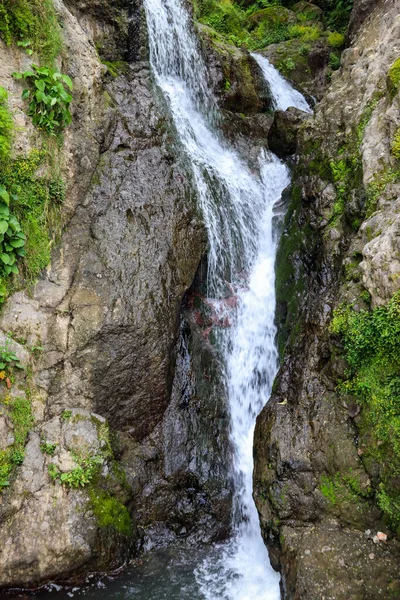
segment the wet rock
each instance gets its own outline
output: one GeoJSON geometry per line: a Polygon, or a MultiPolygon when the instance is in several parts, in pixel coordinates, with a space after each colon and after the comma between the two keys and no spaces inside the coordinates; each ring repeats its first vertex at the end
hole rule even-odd
{"type": "Polygon", "coordinates": [[[274,120],[268,134],[268,141],[269,147],[279,158],[285,158],[295,153],[297,146],[297,136],[299,128],[302,124],[310,116],[302,111],[295,108],[290,108],[285,111],[275,111],[274,120]]]}
{"type": "MultiPolygon", "coordinates": [[[[361,430],[363,407],[359,399],[338,394],[337,384],[349,367],[336,357],[341,353],[340,342],[328,331],[333,311],[344,303],[360,310],[386,305],[391,295],[398,290],[398,264],[394,245],[397,238],[399,185],[398,178],[384,184],[380,178],[396,169],[390,147],[398,126],[398,96],[392,99],[386,95],[386,73],[398,55],[393,46],[399,34],[398,3],[380,2],[364,21],[352,46],[343,52],[341,69],[332,75],[332,83],[311,119],[305,122],[297,136],[298,162],[295,168],[291,195],[277,257],[277,305],[278,332],[282,361],[271,400],[258,417],[254,445],[254,495],[266,544],[273,548],[274,562],[278,554],[283,578],[284,597],[288,599],[317,600],[321,598],[376,598],[388,596],[400,586],[397,575],[400,557],[397,537],[390,534],[387,541],[374,544],[372,532],[386,532],[387,524],[376,501],[382,465],[367,456],[374,440],[361,430]],[[344,166],[343,149],[347,158],[353,159],[343,211],[334,212],[341,195],[337,166],[344,166]],[[373,206],[367,203],[372,184],[376,186],[373,206]],[[358,493],[349,491],[356,481],[358,493]]],[[[378,439],[374,447],[378,452],[380,447],[378,439]]]]}

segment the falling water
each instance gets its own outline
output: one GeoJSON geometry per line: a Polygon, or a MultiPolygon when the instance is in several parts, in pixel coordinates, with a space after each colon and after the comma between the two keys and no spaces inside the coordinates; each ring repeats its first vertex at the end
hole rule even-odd
{"type": "MultiPolygon", "coordinates": [[[[234,448],[233,475],[235,490],[233,517],[234,534],[228,543],[214,548],[195,571],[200,596],[208,600],[277,600],[279,596],[279,577],[270,566],[267,552],[261,537],[257,513],[252,498],[252,455],[253,435],[256,416],[268,400],[277,367],[274,320],[275,304],[274,279],[275,240],[272,228],[273,206],[289,182],[289,174],[284,164],[271,154],[263,151],[259,157],[258,174],[254,174],[222,137],[218,130],[219,115],[216,103],[208,83],[207,70],[198,49],[189,18],[181,0],[144,0],[149,32],[151,62],[157,83],[168,100],[178,133],[190,161],[209,238],[208,277],[208,293],[211,298],[220,299],[230,290],[238,295],[239,307],[234,324],[230,331],[221,336],[220,342],[226,365],[226,382],[231,414],[231,435],[234,448]]],[[[290,105],[309,111],[305,99],[287,83],[264,57],[253,55],[268,80],[276,108],[285,109],[290,105]]]]}

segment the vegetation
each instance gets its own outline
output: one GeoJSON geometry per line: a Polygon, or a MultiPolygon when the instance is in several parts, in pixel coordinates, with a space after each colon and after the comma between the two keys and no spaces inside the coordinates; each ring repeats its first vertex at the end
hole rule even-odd
{"type": "Polygon", "coordinates": [[[57,204],[61,201],[59,190],[58,178],[37,175],[38,168],[45,164],[49,156],[45,150],[34,149],[26,156],[19,156],[0,162],[0,189],[5,190],[12,206],[13,212],[7,215],[8,205],[0,203],[0,215],[4,221],[8,219],[10,230],[14,228],[14,235],[9,244],[8,231],[4,235],[3,246],[11,257],[11,262],[7,263],[3,260],[4,268],[0,267],[0,298],[5,298],[9,292],[22,286],[32,284],[37,278],[42,269],[46,267],[50,260],[50,255],[52,232],[56,227],[57,204]],[[22,272],[19,280],[9,281],[7,270],[11,273],[16,273],[16,269],[6,267],[14,267],[13,257],[21,262],[22,272]],[[58,194],[53,196],[55,190],[58,194]]]}
{"type": "Polygon", "coordinates": [[[48,470],[50,476],[53,481],[57,481],[63,485],[76,488],[83,487],[90,483],[98,473],[101,465],[103,464],[104,460],[102,456],[98,455],[87,457],[81,457],[77,455],[74,455],[74,459],[78,466],[70,471],[62,473],[54,463],[50,463],[48,470]]]}
{"type": "Polygon", "coordinates": [[[344,346],[344,355],[349,365],[346,378],[338,384],[339,394],[355,396],[363,407],[361,429],[369,439],[365,454],[375,458],[380,465],[380,478],[377,496],[379,505],[395,527],[400,527],[400,489],[398,484],[400,473],[400,292],[397,292],[386,307],[378,307],[373,310],[356,312],[348,305],[336,311],[330,327],[332,333],[341,336],[344,346]]]}
{"type": "Polygon", "coordinates": [[[272,44],[286,41],[292,39],[300,39],[304,44],[304,48],[309,51],[307,44],[326,38],[331,48],[342,48],[344,44],[344,32],[347,25],[353,1],[348,0],[336,3],[324,12],[323,18],[325,26],[338,31],[329,31],[325,34],[321,23],[315,23],[321,15],[319,11],[294,12],[287,9],[295,3],[276,0],[258,0],[246,7],[231,0],[196,0],[195,5],[195,15],[199,22],[210,27],[223,36],[229,43],[239,46],[246,45],[249,50],[256,50],[272,44]]]}
{"type": "Polygon", "coordinates": [[[60,29],[52,0],[0,0],[0,36],[7,45],[13,43],[36,52],[43,63],[51,65],[61,50],[61,40],[60,29]]]}
{"type": "Polygon", "coordinates": [[[13,131],[13,120],[8,108],[8,93],[4,88],[0,86],[0,161],[9,156],[11,148],[12,137],[13,131]]]}
{"type": "Polygon", "coordinates": [[[390,96],[392,99],[396,95],[400,87],[400,57],[391,65],[387,74],[387,84],[390,96]]]}
{"type": "Polygon", "coordinates": [[[28,114],[32,119],[33,124],[40,129],[51,135],[55,135],[62,132],[64,128],[71,123],[71,115],[69,109],[70,104],[72,100],[72,96],[65,88],[65,84],[71,92],[73,88],[72,82],[69,76],[61,73],[49,67],[42,67],[32,64],[31,70],[20,73],[13,73],[15,78],[28,80],[31,89],[25,89],[22,95],[23,99],[29,100],[29,105],[28,114]]]}
{"type": "Polygon", "coordinates": [[[132,535],[132,521],[128,510],[125,505],[116,498],[108,493],[98,490],[91,489],[89,492],[91,503],[91,507],[97,520],[99,527],[104,528],[112,528],[122,535],[128,536],[132,535]]]}
{"type": "Polygon", "coordinates": [[[14,439],[13,443],[4,450],[0,451],[0,491],[4,488],[10,485],[11,477],[16,466],[22,464],[25,454],[25,446],[29,430],[33,424],[33,418],[30,401],[26,398],[19,397],[15,398],[6,398],[2,403],[0,409],[0,413],[12,422],[14,439]]]}
{"type": "Polygon", "coordinates": [[[395,133],[392,143],[391,147],[391,151],[393,155],[396,159],[400,160],[400,128],[398,128],[395,133]]]}

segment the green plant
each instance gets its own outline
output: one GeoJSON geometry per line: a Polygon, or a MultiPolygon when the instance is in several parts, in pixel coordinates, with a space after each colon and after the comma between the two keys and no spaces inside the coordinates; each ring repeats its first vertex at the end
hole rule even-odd
{"type": "Polygon", "coordinates": [[[25,246],[25,236],[17,219],[10,211],[9,207],[10,201],[10,197],[6,189],[0,185],[0,276],[20,273],[16,264],[18,260],[26,255],[25,246]]]}
{"type": "Polygon", "coordinates": [[[394,61],[394,62],[389,69],[387,75],[387,84],[390,96],[392,99],[396,95],[400,87],[400,57],[394,61]]]}
{"type": "Polygon", "coordinates": [[[348,364],[348,370],[344,380],[340,381],[338,387],[338,394],[355,396],[363,407],[361,429],[368,438],[367,449],[363,456],[369,454],[379,460],[381,485],[377,497],[381,507],[395,526],[400,525],[400,513],[394,509],[399,495],[396,480],[400,475],[400,292],[397,292],[386,306],[381,306],[369,311],[355,312],[351,306],[343,306],[334,312],[334,316],[330,328],[331,332],[341,337],[344,345],[344,356],[348,364]],[[391,510],[386,510],[390,503],[391,510]]]}
{"type": "Polygon", "coordinates": [[[28,51],[27,53],[36,52],[44,63],[52,64],[61,50],[61,38],[60,29],[52,0],[0,0],[0,36],[7,45],[14,43],[28,51]]]}
{"type": "Polygon", "coordinates": [[[392,142],[391,147],[391,151],[393,155],[396,159],[400,160],[400,128],[398,128],[395,133],[392,142]]]}
{"type": "Polygon", "coordinates": [[[333,4],[333,9],[330,10],[327,16],[328,25],[332,28],[341,31],[345,31],[349,20],[351,11],[353,7],[353,0],[336,0],[333,4]]]}
{"type": "Polygon", "coordinates": [[[93,490],[89,490],[89,494],[91,502],[91,507],[96,518],[99,527],[104,528],[112,528],[122,535],[130,536],[132,533],[132,521],[126,506],[117,499],[109,494],[100,490],[93,490]]]}
{"type": "Polygon", "coordinates": [[[20,73],[14,73],[13,76],[18,79],[25,79],[30,83],[31,89],[26,89],[23,91],[22,98],[29,101],[29,105],[28,114],[32,119],[34,125],[52,135],[59,133],[67,126],[71,123],[71,115],[69,109],[70,104],[72,100],[72,95],[66,90],[65,85],[71,92],[73,88],[72,81],[68,75],[62,74],[54,69],[47,67],[42,67],[32,64],[30,70],[20,73]]]}
{"type": "Polygon", "coordinates": [[[72,411],[70,410],[64,410],[61,416],[62,419],[64,420],[68,420],[70,419],[72,415],[72,411]]]}
{"type": "Polygon", "coordinates": [[[285,75],[289,73],[294,69],[296,65],[293,59],[292,58],[288,58],[281,61],[280,62],[277,66],[280,71],[285,75]]]}
{"type": "Polygon", "coordinates": [[[336,70],[340,68],[340,58],[337,54],[333,53],[330,53],[329,58],[329,66],[334,70],[336,70]]]}
{"type": "Polygon", "coordinates": [[[14,468],[23,462],[25,454],[25,446],[29,430],[32,426],[34,421],[29,400],[21,397],[14,398],[6,398],[1,407],[1,412],[7,415],[11,421],[13,426],[14,442],[4,450],[0,451],[0,491],[9,485],[14,468]]]}
{"type": "Polygon", "coordinates": [[[5,370],[9,372],[13,368],[17,368],[23,371],[24,367],[20,364],[20,360],[18,357],[9,347],[9,342],[7,339],[4,347],[0,347],[0,372],[5,370]]]}
{"type": "Polygon", "coordinates": [[[288,33],[290,38],[300,38],[304,42],[310,42],[315,41],[321,38],[321,31],[317,26],[294,25],[288,28],[288,33]]]}
{"type": "Polygon", "coordinates": [[[98,455],[83,458],[76,455],[75,454],[74,459],[78,464],[78,466],[70,471],[66,472],[60,472],[56,465],[52,463],[49,466],[49,473],[51,478],[55,481],[57,481],[63,485],[76,488],[83,487],[90,483],[98,472],[100,465],[102,465],[104,461],[103,457],[98,455]]]}
{"type": "Polygon", "coordinates": [[[45,440],[41,442],[40,447],[41,451],[45,454],[47,454],[51,456],[54,455],[57,445],[57,443],[52,443],[46,442],[45,440]]]}
{"type": "Polygon", "coordinates": [[[330,32],[327,37],[327,44],[333,48],[338,48],[338,49],[343,47],[345,42],[345,38],[343,34],[336,32],[330,32]]]}
{"type": "Polygon", "coordinates": [[[13,120],[8,107],[8,93],[4,88],[0,86],[0,161],[5,159],[9,157],[10,153],[12,137],[13,127],[13,120]]]}

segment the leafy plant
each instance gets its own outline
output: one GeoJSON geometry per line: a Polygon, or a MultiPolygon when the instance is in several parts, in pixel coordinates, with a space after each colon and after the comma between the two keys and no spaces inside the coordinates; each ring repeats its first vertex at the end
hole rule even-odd
{"type": "Polygon", "coordinates": [[[25,446],[29,430],[32,426],[34,421],[29,400],[21,397],[15,398],[7,398],[2,407],[2,412],[5,412],[11,420],[13,425],[14,441],[11,445],[4,450],[0,452],[0,491],[4,488],[10,485],[11,476],[15,467],[23,463],[25,452],[25,446]]]}
{"type": "Polygon", "coordinates": [[[104,461],[103,457],[97,455],[83,458],[74,455],[74,459],[78,464],[78,466],[70,471],[61,473],[55,464],[51,463],[48,468],[50,476],[53,481],[57,481],[64,485],[77,488],[82,487],[90,483],[98,472],[100,466],[104,461]]]}
{"type": "Polygon", "coordinates": [[[0,185],[0,275],[18,274],[18,267],[15,265],[19,258],[24,257],[26,253],[24,248],[25,244],[25,236],[17,219],[10,211],[9,207],[10,199],[9,195],[6,189],[0,185]]]}
{"type": "Polygon", "coordinates": [[[7,339],[4,347],[0,347],[0,371],[8,370],[14,367],[22,370],[25,368],[20,364],[20,360],[16,354],[9,348],[9,343],[7,339]]]}
{"type": "Polygon", "coordinates": [[[42,67],[32,64],[30,70],[20,73],[14,73],[13,76],[18,79],[24,79],[29,81],[31,88],[23,91],[22,98],[29,101],[28,115],[32,118],[33,124],[51,135],[55,135],[59,133],[71,123],[71,115],[69,109],[70,104],[72,100],[72,96],[65,87],[71,92],[73,88],[72,81],[68,75],[62,74],[54,69],[47,67],[42,67]]]}
{"type": "Polygon", "coordinates": [[[52,455],[50,456],[54,455],[57,445],[56,443],[50,443],[44,440],[44,441],[41,442],[40,447],[41,451],[45,454],[52,455]]]}

